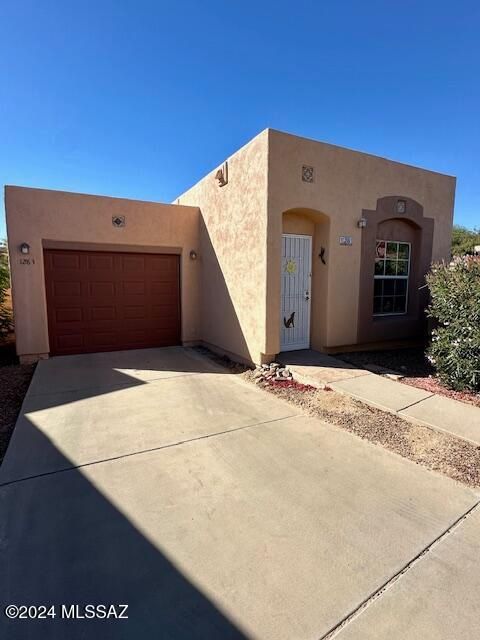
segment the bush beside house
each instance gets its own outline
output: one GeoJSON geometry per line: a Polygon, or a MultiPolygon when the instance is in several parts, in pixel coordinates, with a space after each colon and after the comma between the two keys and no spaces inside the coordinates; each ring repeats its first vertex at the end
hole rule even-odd
{"type": "Polygon", "coordinates": [[[431,296],[431,301],[427,314],[436,321],[437,327],[433,330],[431,344],[428,351],[429,359],[435,367],[440,380],[452,389],[462,391],[480,391],[480,257],[467,256],[454,258],[450,264],[434,264],[427,280],[431,296]]]}
{"type": "Polygon", "coordinates": [[[12,315],[9,300],[10,277],[8,259],[8,255],[5,242],[0,242],[0,339],[4,339],[12,330],[12,315]]]}
{"type": "Polygon", "coordinates": [[[462,256],[474,253],[476,246],[480,245],[480,229],[469,229],[455,224],[452,231],[452,256],[462,256]]]}

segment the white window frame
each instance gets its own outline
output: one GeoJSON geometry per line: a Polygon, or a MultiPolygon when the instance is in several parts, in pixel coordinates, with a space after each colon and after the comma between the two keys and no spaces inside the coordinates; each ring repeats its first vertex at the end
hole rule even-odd
{"type": "MultiPolygon", "coordinates": [[[[401,312],[379,313],[373,313],[373,317],[384,317],[405,315],[408,313],[409,295],[409,283],[411,259],[411,243],[399,240],[375,238],[375,248],[378,242],[385,242],[385,251],[387,251],[387,243],[403,244],[408,245],[409,249],[408,256],[408,271],[406,276],[392,275],[389,276],[385,275],[374,275],[374,280],[388,280],[386,279],[394,280],[401,279],[406,280],[406,290],[405,311],[401,312]]],[[[384,262],[388,261],[385,254],[384,262]]],[[[375,260],[378,258],[375,254],[375,260]]],[[[398,256],[395,261],[398,262],[398,256]]]]}

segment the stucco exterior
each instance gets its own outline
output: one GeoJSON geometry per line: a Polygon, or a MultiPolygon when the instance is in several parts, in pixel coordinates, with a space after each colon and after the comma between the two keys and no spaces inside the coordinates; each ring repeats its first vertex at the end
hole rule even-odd
{"type": "Polygon", "coordinates": [[[43,254],[43,249],[74,249],[166,253],[179,253],[181,273],[182,342],[194,342],[200,340],[200,321],[198,311],[200,300],[200,265],[189,258],[190,250],[199,251],[200,213],[197,207],[185,207],[113,198],[8,186],[5,191],[8,241],[11,265],[15,330],[18,354],[26,361],[48,356],[50,350],[48,333],[43,254]],[[125,216],[125,227],[117,228],[112,225],[112,216],[125,216]],[[30,253],[24,256],[18,250],[22,243],[30,244],[30,253]]]}
{"type": "MultiPolygon", "coordinates": [[[[325,245],[327,260],[327,280],[320,297],[312,298],[312,330],[315,323],[315,314],[327,313],[322,344],[315,343],[314,347],[324,349],[357,344],[362,230],[356,225],[364,210],[375,210],[378,199],[387,196],[407,197],[421,204],[426,217],[434,221],[432,255],[427,258],[435,261],[449,258],[455,189],[455,178],[382,158],[269,129],[267,297],[267,323],[266,351],[273,354],[279,352],[279,327],[280,283],[278,275],[280,267],[280,247],[284,212],[305,211],[318,220],[320,230],[322,222],[327,219],[329,223],[328,240],[325,245]],[[302,182],[301,172],[304,165],[314,167],[314,183],[302,182]],[[352,236],[352,246],[339,246],[339,237],[345,235],[352,236]]],[[[319,258],[313,249],[313,270],[319,258]]]]}
{"type": "Polygon", "coordinates": [[[310,346],[319,350],[335,350],[378,341],[413,337],[421,331],[423,296],[417,293],[431,260],[449,259],[455,187],[455,178],[370,155],[268,129],[265,130],[218,167],[169,205],[16,187],[6,187],[6,209],[18,353],[25,359],[48,356],[49,347],[42,251],[46,248],[178,253],[181,260],[181,332],[183,345],[202,343],[240,360],[259,363],[272,360],[280,350],[281,256],[282,234],[298,234],[312,237],[310,346]],[[397,234],[398,240],[412,243],[414,253],[410,286],[412,299],[407,315],[388,318],[372,318],[373,254],[377,233],[397,234]],[[22,242],[30,244],[30,264],[25,264],[18,249],[22,242]],[[112,224],[112,216],[125,215],[126,226],[116,229],[112,224]],[[399,216],[394,209],[399,198],[406,202],[406,212],[399,216]],[[303,166],[308,168],[311,181],[304,181],[303,166]],[[350,245],[340,245],[341,235],[351,239],[350,245]],[[196,261],[190,258],[191,249],[198,254],[196,261]],[[367,225],[361,228],[357,225],[360,219],[367,225]]]}
{"type": "Polygon", "coordinates": [[[260,362],[267,353],[265,349],[266,323],[267,214],[268,129],[227,159],[228,183],[220,187],[215,177],[216,169],[176,200],[180,204],[200,207],[202,220],[201,231],[202,290],[201,305],[203,342],[239,357],[243,360],[260,362]]]}

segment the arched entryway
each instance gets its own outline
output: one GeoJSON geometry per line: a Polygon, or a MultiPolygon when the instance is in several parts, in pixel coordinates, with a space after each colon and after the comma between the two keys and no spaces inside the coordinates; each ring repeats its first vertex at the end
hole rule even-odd
{"type": "Polygon", "coordinates": [[[425,275],[428,271],[431,262],[434,224],[434,219],[424,217],[423,208],[419,203],[405,196],[387,196],[378,200],[376,211],[363,210],[362,214],[366,221],[366,227],[363,231],[360,272],[357,343],[383,342],[423,337],[426,326],[424,310],[427,303],[427,290],[425,286],[425,275]]]}
{"type": "Polygon", "coordinates": [[[309,348],[321,350],[326,343],[327,319],[327,304],[329,235],[329,217],[316,210],[295,207],[282,213],[282,243],[280,273],[281,277],[280,321],[280,351],[309,348]]]}

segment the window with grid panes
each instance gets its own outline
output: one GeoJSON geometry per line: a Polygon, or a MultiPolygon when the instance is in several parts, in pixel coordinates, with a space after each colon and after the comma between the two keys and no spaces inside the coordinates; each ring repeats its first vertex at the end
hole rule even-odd
{"type": "Polygon", "coordinates": [[[409,275],[411,247],[410,243],[376,239],[376,246],[374,277],[374,289],[373,312],[375,316],[403,314],[407,313],[408,295],[408,279],[409,275]]]}

